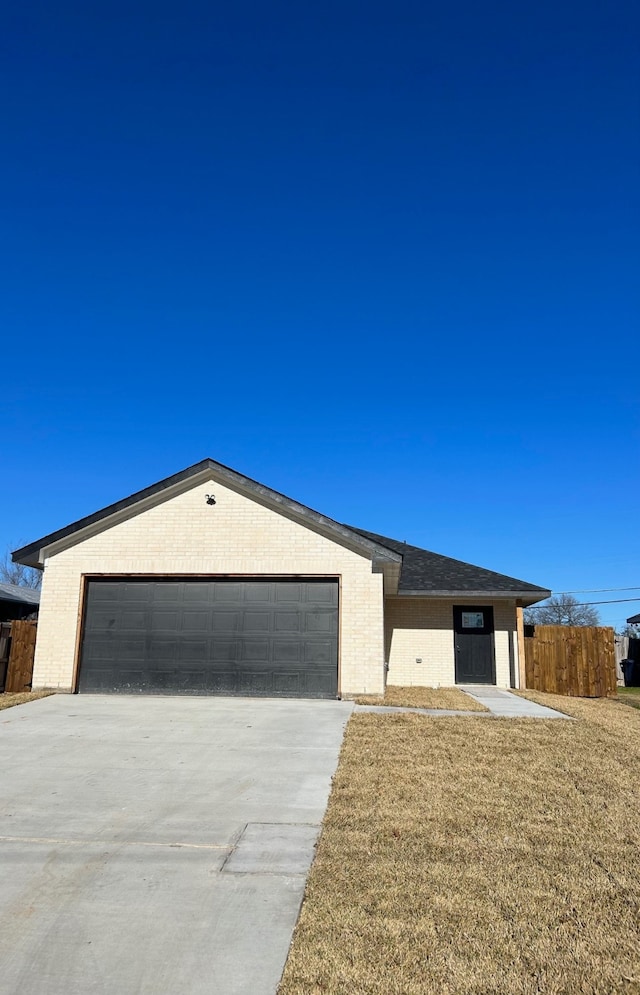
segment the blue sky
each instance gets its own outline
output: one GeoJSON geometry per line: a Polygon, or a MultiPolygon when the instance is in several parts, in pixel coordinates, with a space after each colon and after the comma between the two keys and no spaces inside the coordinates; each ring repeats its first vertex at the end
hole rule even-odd
{"type": "MultiPolygon", "coordinates": [[[[560,590],[640,586],[638,339],[639,205],[638,12],[631,3],[324,3],[73,3],[15,5],[6,15],[0,76],[5,95],[0,181],[3,189],[0,313],[2,336],[0,543],[14,546],[37,538],[208,455],[336,518],[560,590]]],[[[602,620],[616,623],[640,608],[640,603],[603,606],[602,620]]]]}

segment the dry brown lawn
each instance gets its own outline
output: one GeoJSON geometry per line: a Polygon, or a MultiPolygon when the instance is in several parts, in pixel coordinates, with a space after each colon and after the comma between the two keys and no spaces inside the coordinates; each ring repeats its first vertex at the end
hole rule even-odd
{"type": "Polygon", "coordinates": [[[487,708],[457,688],[452,687],[435,689],[427,687],[403,687],[387,686],[384,697],[375,695],[361,695],[354,700],[359,704],[368,704],[435,709],[474,711],[487,712],[487,708]]]}
{"type": "Polygon", "coordinates": [[[54,693],[53,691],[45,690],[40,691],[13,693],[4,693],[0,694],[0,710],[1,710],[42,698],[54,693]]]}
{"type": "Polygon", "coordinates": [[[629,995],[640,992],[640,801],[637,782],[640,768],[640,713],[614,700],[589,701],[538,694],[535,699],[575,715],[580,721],[438,718],[407,714],[355,714],[349,723],[320,842],[279,995],[526,995],[629,995]]]}
{"type": "MultiPolygon", "coordinates": [[[[588,699],[570,696],[557,695],[529,690],[512,692],[577,718],[585,718],[589,715],[593,716],[598,708],[609,703],[638,706],[637,695],[640,689],[619,687],[617,691],[617,695],[610,699],[588,699]]],[[[621,718],[625,717],[623,712],[621,718]]]]}

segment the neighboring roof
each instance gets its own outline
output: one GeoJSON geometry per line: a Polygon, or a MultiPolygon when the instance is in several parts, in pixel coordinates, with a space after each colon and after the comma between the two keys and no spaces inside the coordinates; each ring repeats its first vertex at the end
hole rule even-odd
{"type": "Polygon", "coordinates": [[[7,601],[37,606],[40,601],[40,591],[18,585],[2,582],[0,585],[0,601],[7,601]]]}
{"type": "Polygon", "coordinates": [[[13,552],[12,557],[14,562],[38,568],[42,568],[41,554],[43,550],[81,531],[93,528],[93,532],[100,531],[100,524],[116,516],[114,521],[129,517],[126,513],[137,505],[150,506],[162,499],[163,493],[168,490],[187,489],[198,477],[204,480],[215,478],[219,482],[274,507],[340,542],[354,546],[379,561],[400,564],[401,557],[387,547],[281,494],[211,459],[207,458],[154,484],[13,552]]]}
{"type": "Polygon", "coordinates": [[[640,624],[640,614],[636,614],[626,620],[628,624],[640,624]]]}
{"type": "Polygon", "coordinates": [[[539,600],[549,597],[552,592],[536,585],[436,553],[380,535],[351,527],[356,532],[401,554],[403,558],[398,594],[448,595],[453,594],[490,594],[503,597],[509,595],[529,600],[539,600]]]}

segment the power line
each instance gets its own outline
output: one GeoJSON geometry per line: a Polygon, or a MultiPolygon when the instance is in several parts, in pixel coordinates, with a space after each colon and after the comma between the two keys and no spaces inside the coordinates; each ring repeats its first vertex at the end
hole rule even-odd
{"type": "Polygon", "coordinates": [[[619,588],[597,589],[593,589],[574,591],[555,592],[556,595],[567,594],[575,595],[573,594],[596,593],[621,592],[626,591],[636,591],[640,590],[640,585],[635,587],[619,588]]]}
{"type": "MultiPolygon", "coordinates": [[[[589,602],[577,602],[574,607],[598,605],[601,604],[615,604],[640,601],[640,597],[636,598],[617,599],[589,602]]],[[[539,605],[537,606],[532,606],[526,610],[536,610],[556,607],[552,605],[539,605]]]]}

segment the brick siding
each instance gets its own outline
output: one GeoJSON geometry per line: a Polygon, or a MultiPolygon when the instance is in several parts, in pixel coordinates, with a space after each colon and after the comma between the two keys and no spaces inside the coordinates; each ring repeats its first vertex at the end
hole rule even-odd
{"type": "MultiPolygon", "coordinates": [[[[453,605],[465,605],[464,599],[443,599],[394,597],[385,600],[385,654],[389,665],[387,684],[399,686],[451,686],[455,684],[455,659],[453,625],[453,605]]],[[[515,601],[493,602],[476,598],[468,601],[468,605],[493,604],[494,611],[496,671],[496,683],[498,687],[510,687],[509,645],[511,640],[517,681],[517,643],[515,601]]]]}
{"type": "Polygon", "coordinates": [[[83,575],[87,574],[280,575],[338,576],[340,580],[340,690],[343,695],[382,692],[384,677],[382,574],[373,574],[370,560],[292,520],[214,481],[199,484],[49,556],[46,560],[42,588],[33,684],[34,688],[49,687],[71,691],[80,621],[80,600],[83,575]],[[216,505],[207,505],[205,494],[215,492],[216,505]]]}

